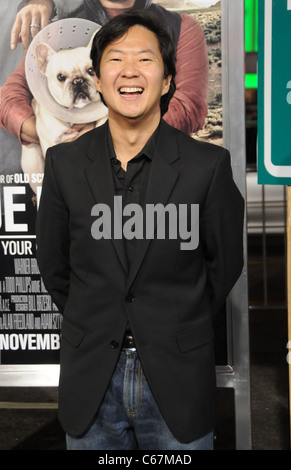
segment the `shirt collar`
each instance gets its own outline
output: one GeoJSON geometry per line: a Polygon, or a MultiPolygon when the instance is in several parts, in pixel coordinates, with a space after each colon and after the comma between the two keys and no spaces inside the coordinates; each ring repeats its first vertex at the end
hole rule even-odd
{"type": "MultiPolygon", "coordinates": [[[[134,159],[138,159],[144,156],[151,160],[152,161],[155,151],[159,132],[160,124],[158,126],[149,139],[143,148],[132,160],[134,159]]],[[[107,138],[108,152],[110,160],[116,160],[116,156],[114,148],[110,131],[109,126],[107,127],[108,131],[107,138]]]]}

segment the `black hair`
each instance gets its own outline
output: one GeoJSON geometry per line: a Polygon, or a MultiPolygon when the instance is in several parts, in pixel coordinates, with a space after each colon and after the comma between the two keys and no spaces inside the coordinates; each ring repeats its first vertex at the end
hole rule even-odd
{"type": "MultiPolygon", "coordinates": [[[[162,96],[160,101],[161,113],[163,116],[168,108],[169,103],[175,91],[175,83],[174,79],[176,74],[176,69],[175,65],[176,59],[176,51],[170,34],[168,30],[156,15],[152,12],[148,10],[136,11],[134,9],[113,18],[102,27],[96,34],[92,42],[91,55],[92,63],[96,74],[99,79],[100,75],[100,64],[103,52],[110,43],[122,37],[132,27],[136,25],[142,26],[153,32],[157,37],[159,44],[159,48],[163,59],[164,67],[164,79],[170,75],[172,76],[168,93],[162,96]]],[[[104,98],[100,95],[105,105],[104,98]]]]}

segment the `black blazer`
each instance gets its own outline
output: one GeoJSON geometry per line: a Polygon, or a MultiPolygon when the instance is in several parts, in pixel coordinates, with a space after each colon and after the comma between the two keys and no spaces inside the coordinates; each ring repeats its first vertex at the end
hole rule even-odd
{"type": "Polygon", "coordinates": [[[152,160],[145,204],[199,204],[199,246],[194,250],[180,250],[181,239],[136,239],[136,255],[128,271],[122,240],[108,239],[97,240],[92,237],[91,226],[95,219],[90,213],[95,203],[104,203],[113,209],[114,190],[111,166],[107,153],[107,123],[82,136],[73,143],[61,144],[48,150],[46,159],[44,180],[37,220],[38,263],[46,287],[63,316],[59,397],[59,418],[66,432],[76,436],[84,432],[97,412],[117,362],[127,322],[130,323],[143,369],[162,414],[175,437],[182,442],[188,442],[200,437],[214,428],[215,388],[215,365],[213,345],[213,318],[241,273],[243,262],[243,225],[244,201],[232,178],[229,152],[223,148],[198,141],[169,126],[162,120],[155,154],[152,160]]]}

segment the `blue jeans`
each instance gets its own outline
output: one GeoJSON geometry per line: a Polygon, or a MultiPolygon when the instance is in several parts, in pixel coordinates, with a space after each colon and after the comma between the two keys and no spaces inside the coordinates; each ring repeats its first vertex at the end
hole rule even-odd
{"type": "Polygon", "coordinates": [[[183,444],[176,440],[168,428],[161,414],[148,385],[136,352],[122,351],[110,384],[103,401],[94,421],[86,434],[79,438],[72,437],[67,434],[67,450],[74,450],[202,450],[213,450],[213,432],[199,439],[187,444],[183,444]]]}

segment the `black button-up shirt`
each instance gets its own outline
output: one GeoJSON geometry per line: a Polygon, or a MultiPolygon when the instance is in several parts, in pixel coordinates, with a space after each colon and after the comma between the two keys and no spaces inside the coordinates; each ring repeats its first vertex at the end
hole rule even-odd
{"type": "MultiPolygon", "coordinates": [[[[116,157],[116,156],[110,132],[108,130],[108,151],[111,164],[115,190],[115,196],[122,196],[122,207],[128,204],[138,204],[142,207],[144,202],[146,191],[151,165],[154,155],[158,133],[159,126],[150,138],[142,150],[133,158],[127,163],[127,169],[126,171],[122,168],[121,163],[116,157]]],[[[130,239],[123,236],[127,258],[128,268],[134,255],[135,245],[135,237],[130,239]]],[[[127,335],[132,335],[129,324],[127,322],[127,335]]],[[[126,221],[132,217],[130,216],[123,216],[123,226],[126,221]]],[[[134,226],[131,230],[135,230],[134,226]]]]}
{"type": "MultiPolygon", "coordinates": [[[[121,163],[116,157],[110,133],[108,131],[108,148],[112,169],[116,196],[122,196],[123,207],[133,203],[143,206],[152,160],[154,156],[158,131],[158,127],[143,149],[133,158],[128,162],[126,171],[122,168],[121,163]]],[[[130,266],[130,263],[134,254],[135,244],[135,236],[131,239],[123,237],[127,256],[128,266],[130,266]]],[[[125,222],[133,216],[123,216],[123,227],[125,222]]],[[[134,231],[136,227],[132,226],[132,231],[134,231]]]]}

